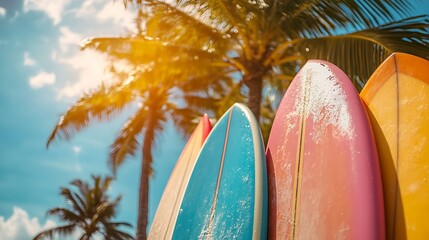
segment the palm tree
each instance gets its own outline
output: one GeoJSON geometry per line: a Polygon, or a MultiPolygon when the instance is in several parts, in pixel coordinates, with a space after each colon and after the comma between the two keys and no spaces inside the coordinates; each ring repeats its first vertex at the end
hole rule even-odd
{"type": "MultiPolygon", "coordinates": [[[[83,49],[90,48],[109,54],[113,58],[126,60],[139,72],[150,72],[150,76],[134,77],[131,86],[122,82],[109,88],[103,87],[81,99],[63,115],[49,140],[48,144],[60,133],[68,139],[71,130],[79,130],[93,119],[101,120],[109,118],[127,103],[139,101],[142,107],[123,128],[113,145],[109,163],[115,170],[128,155],[133,155],[138,147],[136,136],[143,136],[143,161],[140,197],[139,206],[137,238],[144,237],[147,220],[147,177],[152,159],[151,151],[156,133],[161,131],[163,123],[169,117],[180,123],[193,118],[184,114],[188,106],[191,110],[206,111],[217,117],[234,102],[245,102],[259,119],[266,139],[267,138],[275,110],[282,95],[300,66],[309,58],[318,58],[330,61],[342,68],[360,89],[373,71],[391,52],[402,51],[429,59],[428,32],[429,22],[427,16],[411,16],[412,0],[365,1],[361,0],[290,0],[286,1],[270,0],[181,0],[173,1],[151,0],[123,0],[124,4],[133,3],[140,4],[138,33],[128,37],[90,39],[83,45],[83,49]],[[147,100],[164,96],[141,86],[152,82],[150,89],[157,88],[165,94],[177,94],[181,102],[164,100],[170,104],[147,100]],[[182,114],[170,114],[178,109],[182,114]],[[155,106],[163,111],[155,111],[155,106]]],[[[186,129],[178,124],[180,130],[186,129]]],[[[171,95],[165,99],[171,100],[171,95]]]]}
{"type": "Polygon", "coordinates": [[[70,235],[74,233],[80,233],[79,239],[84,239],[86,240],[93,239],[94,235],[101,234],[106,239],[133,239],[132,236],[118,228],[123,226],[132,227],[129,223],[123,222],[113,222],[112,220],[115,216],[117,212],[116,208],[122,196],[117,197],[112,201],[110,201],[107,192],[111,182],[112,178],[108,177],[102,178],[99,176],[92,176],[94,183],[93,187],[87,183],[80,180],[74,180],[70,184],[80,191],[77,192],[65,187],[61,188],[61,194],[70,206],[69,208],[59,207],[53,208],[48,210],[46,214],[59,217],[66,225],[55,227],[41,232],[32,239],[37,240],[47,238],[51,239],[56,235],[70,235]]]}
{"type": "MultiPolygon", "coordinates": [[[[270,0],[183,0],[173,1],[151,0],[122,0],[125,4],[137,2],[146,13],[145,17],[140,18],[146,26],[145,37],[149,37],[166,45],[179,45],[189,48],[195,57],[205,58],[197,54],[197,50],[213,58],[213,64],[220,65],[231,70],[243,87],[237,89],[246,95],[247,104],[258,118],[261,113],[261,107],[271,102],[273,92],[281,96],[299,68],[308,58],[318,58],[333,62],[348,74],[359,90],[375,69],[387,56],[396,51],[406,52],[429,59],[429,21],[428,16],[410,16],[411,11],[416,7],[413,0],[394,0],[378,1],[350,0],[290,0],[286,1],[270,0]]],[[[105,47],[106,52],[113,54],[120,52],[126,57],[151,57],[142,52],[135,53],[134,48],[145,49],[147,42],[141,41],[141,35],[128,38],[94,38],[85,47],[92,47],[96,45],[114,43],[109,48],[105,47]]]]}
{"type": "MultiPolygon", "coordinates": [[[[189,59],[181,58],[180,60],[172,59],[158,51],[160,46],[165,47],[155,42],[152,47],[154,53],[158,52],[157,67],[152,69],[146,66],[139,67],[133,58],[129,58],[127,63],[133,66],[134,71],[126,74],[126,79],[118,81],[111,85],[101,84],[98,88],[85,94],[61,116],[47,142],[47,147],[56,138],[70,139],[75,131],[79,131],[88,126],[93,121],[101,121],[108,120],[115,116],[128,106],[136,110],[123,125],[111,146],[108,162],[115,176],[118,167],[123,163],[128,156],[135,156],[137,150],[141,147],[142,161],[140,182],[138,218],[137,227],[137,239],[146,239],[146,234],[148,207],[149,178],[152,171],[152,150],[155,144],[155,137],[161,133],[168,119],[173,119],[176,126],[185,135],[189,134],[196,124],[196,119],[202,115],[200,110],[206,105],[213,105],[214,99],[208,99],[203,102],[194,100],[194,93],[205,94],[213,89],[222,88],[222,85],[229,86],[230,78],[226,78],[220,82],[215,76],[222,73],[223,69],[211,68],[196,68],[196,62],[194,58],[189,59]],[[211,76],[217,81],[203,81],[204,85],[198,84],[191,84],[177,81],[184,74],[198,78],[205,76],[211,76]],[[177,64],[186,67],[189,71],[180,71],[168,68],[168,64],[164,64],[165,61],[169,62],[173,61],[177,64]]],[[[188,51],[177,47],[171,47],[178,51],[188,51]]],[[[227,99],[224,94],[219,99],[227,99]]],[[[118,75],[123,75],[119,71],[118,75]]]]}

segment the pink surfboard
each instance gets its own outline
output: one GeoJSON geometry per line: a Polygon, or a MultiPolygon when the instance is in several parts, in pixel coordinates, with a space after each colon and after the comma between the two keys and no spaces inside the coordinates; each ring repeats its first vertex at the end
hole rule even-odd
{"type": "Polygon", "coordinates": [[[336,66],[328,62],[317,60],[310,60],[303,67],[293,80],[280,105],[275,118],[266,150],[269,188],[269,208],[268,239],[385,239],[383,203],[380,172],[377,154],[373,135],[368,118],[359,95],[348,77],[336,66]]]}
{"type": "Polygon", "coordinates": [[[196,161],[204,142],[208,135],[211,129],[211,124],[207,115],[204,115],[195,129],[187,143],[179,158],[167,184],[161,199],[148,236],[149,239],[171,239],[172,234],[175,226],[175,222],[182,202],[183,196],[189,181],[193,169],[196,163],[196,161]]]}

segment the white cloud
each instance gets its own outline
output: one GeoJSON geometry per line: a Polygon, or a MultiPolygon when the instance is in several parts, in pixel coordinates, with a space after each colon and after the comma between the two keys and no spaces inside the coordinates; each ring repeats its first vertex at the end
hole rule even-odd
{"type": "Polygon", "coordinates": [[[26,66],[32,66],[36,65],[36,61],[30,57],[28,52],[25,52],[24,55],[24,60],[23,65],[26,66]]]}
{"type": "Polygon", "coordinates": [[[79,8],[74,11],[76,11],[75,13],[77,17],[82,17],[94,15],[97,11],[97,10],[96,6],[99,5],[100,1],[101,0],[85,0],[79,8]]]}
{"type": "Polygon", "coordinates": [[[52,60],[56,61],[57,59],[57,54],[58,56],[57,52],[53,51],[55,52],[52,52],[51,57],[52,60]]]}
{"type": "Polygon", "coordinates": [[[30,86],[34,89],[37,89],[42,87],[46,85],[50,85],[54,83],[55,83],[56,77],[54,73],[48,73],[44,71],[42,71],[37,74],[37,75],[30,78],[29,81],[30,86]]]}
{"type": "Polygon", "coordinates": [[[61,27],[60,30],[61,36],[60,34],[59,42],[60,48],[62,52],[68,52],[70,48],[70,47],[74,47],[77,49],[80,43],[83,38],[82,36],[72,31],[67,27],[61,27]]]}
{"type": "MultiPolygon", "coordinates": [[[[57,57],[59,62],[73,69],[78,73],[78,77],[71,82],[67,82],[58,92],[57,99],[70,98],[78,96],[87,91],[96,88],[103,82],[108,85],[118,80],[117,76],[116,76],[108,70],[112,67],[112,63],[107,56],[93,50],[88,49],[77,53],[70,57],[57,57]]],[[[130,66],[124,61],[116,60],[113,65],[118,72],[127,72],[131,71],[130,66]]]]}
{"type": "Polygon", "coordinates": [[[112,21],[116,24],[120,25],[127,28],[128,29],[133,29],[135,25],[134,21],[136,14],[131,11],[130,7],[126,9],[123,7],[122,2],[118,1],[112,2],[114,1],[109,1],[101,10],[97,15],[97,18],[102,21],[112,21]]]}
{"type": "Polygon", "coordinates": [[[48,220],[43,224],[39,222],[38,218],[30,218],[26,211],[18,207],[13,207],[13,213],[11,217],[7,219],[0,215],[0,239],[5,240],[27,240],[32,238],[36,234],[42,230],[54,227],[56,226],[55,222],[48,220]]]}
{"type": "Polygon", "coordinates": [[[0,7],[0,17],[5,17],[6,15],[6,9],[2,7],[0,7]]]}
{"type": "MultiPolygon", "coordinates": [[[[36,217],[30,218],[29,214],[25,210],[18,207],[13,207],[13,212],[12,216],[8,219],[0,215],[0,240],[27,240],[31,239],[40,232],[57,226],[58,224],[51,220],[47,220],[44,224],[40,223],[39,219],[36,217]]],[[[71,240],[79,239],[82,232],[77,231],[71,235],[67,236],[61,236],[61,238],[57,238],[54,234],[54,239],[71,240]]],[[[101,239],[98,233],[94,239],[101,239]]]]}
{"type": "MultiPolygon", "coordinates": [[[[60,28],[61,35],[59,38],[59,45],[62,50],[59,52],[53,52],[52,59],[74,70],[78,75],[78,77],[72,81],[66,82],[65,85],[61,86],[58,92],[57,99],[69,98],[79,96],[84,92],[99,86],[101,82],[110,83],[116,80],[116,79],[107,69],[112,65],[107,56],[93,50],[89,49],[72,53],[72,51],[69,51],[69,47],[79,44],[80,40],[82,39],[80,35],[65,27],[60,28]]],[[[123,63],[119,61],[115,61],[115,66],[119,66],[120,69],[124,69],[128,67],[123,63]]]]}
{"type": "Polygon", "coordinates": [[[105,71],[108,66],[108,61],[106,57],[94,51],[90,50],[85,50],[85,51],[76,53],[74,56],[59,59],[60,63],[67,65],[73,69],[79,74],[78,79],[72,82],[68,82],[65,86],[61,88],[58,94],[59,99],[66,97],[74,97],[79,95],[83,92],[98,86],[106,75],[105,71]]]}
{"type": "Polygon", "coordinates": [[[123,5],[122,1],[116,1],[94,0],[85,0],[79,8],[75,9],[74,11],[77,17],[94,18],[100,22],[112,22],[119,27],[123,28],[124,27],[130,30],[135,28],[134,18],[136,17],[136,12],[131,3],[126,9],[123,5]]]}
{"type": "Polygon", "coordinates": [[[60,32],[59,43],[61,51],[52,55],[52,59],[71,68],[78,74],[78,78],[72,82],[68,82],[60,88],[57,97],[59,99],[73,97],[80,95],[83,92],[99,85],[101,82],[105,74],[105,70],[109,63],[106,56],[91,50],[80,51],[69,51],[71,47],[80,45],[82,38],[79,34],[72,31],[67,27],[61,27],[60,32]],[[70,56],[71,52],[75,53],[70,56]]]}
{"type": "Polygon", "coordinates": [[[77,146],[73,146],[73,148],[72,149],[75,154],[79,154],[81,151],[81,147],[77,146]]]}
{"type": "MultiPolygon", "coordinates": [[[[118,80],[116,76],[107,69],[112,68],[112,63],[107,56],[93,50],[88,49],[77,53],[70,57],[57,58],[59,62],[68,66],[75,70],[78,74],[78,78],[71,82],[69,82],[59,90],[57,98],[59,99],[75,97],[81,95],[82,93],[97,87],[103,82],[108,85],[118,80]]],[[[114,64],[115,69],[120,72],[127,72],[131,71],[130,66],[124,61],[116,60],[114,64]]]]}
{"type": "Polygon", "coordinates": [[[24,12],[35,11],[41,11],[45,13],[48,17],[52,19],[52,20],[55,26],[56,25],[61,21],[61,17],[63,14],[65,7],[70,1],[71,0],[57,0],[53,1],[49,0],[24,0],[23,7],[24,12]]]}

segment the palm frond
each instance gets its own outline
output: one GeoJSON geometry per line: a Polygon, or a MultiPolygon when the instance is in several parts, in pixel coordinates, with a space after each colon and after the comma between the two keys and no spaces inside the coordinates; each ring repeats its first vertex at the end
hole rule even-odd
{"type": "MultiPolygon", "coordinates": [[[[135,152],[139,146],[138,138],[140,133],[142,133],[144,137],[143,144],[143,148],[145,148],[145,141],[149,141],[151,146],[153,146],[154,139],[158,133],[163,130],[163,125],[166,121],[165,112],[169,95],[169,89],[161,86],[153,86],[146,91],[145,95],[147,96],[143,99],[142,106],[138,110],[124,125],[120,131],[114,142],[111,146],[111,150],[109,155],[108,164],[112,169],[115,175],[117,166],[122,164],[126,156],[134,156],[135,152]]],[[[146,148],[144,151],[148,151],[146,148]]]]}
{"type": "Polygon", "coordinates": [[[56,138],[68,140],[77,132],[88,126],[91,121],[95,119],[99,121],[109,119],[119,113],[133,98],[133,93],[130,88],[122,87],[116,85],[109,87],[103,84],[99,88],[89,93],[85,94],[61,116],[53,131],[49,137],[46,146],[48,147],[52,141],[56,138]]]}
{"type": "Polygon", "coordinates": [[[172,118],[174,124],[181,135],[186,138],[190,136],[198,123],[198,121],[201,117],[201,112],[191,108],[185,107],[187,106],[181,107],[179,107],[178,104],[173,103],[169,103],[170,115],[174,116],[174,118],[172,118]]]}
{"type": "Polygon", "coordinates": [[[170,41],[177,43],[184,43],[196,46],[200,46],[200,48],[215,49],[218,51],[225,51],[226,47],[230,45],[230,38],[217,27],[217,25],[210,25],[210,23],[198,18],[197,16],[169,2],[153,0],[147,0],[148,4],[152,9],[153,15],[147,23],[147,32],[149,36],[160,38],[161,40],[170,41]]]}
{"type": "Polygon", "coordinates": [[[265,92],[264,95],[276,97],[281,99],[281,98],[284,94],[292,81],[294,76],[295,76],[295,73],[286,74],[282,73],[273,73],[272,75],[268,76],[264,79],[267,90],[264,89],[265,92]]]}
{"type": "Polygon", "coordinates": [[[123,226],[127,227],[131,227],[133,226],[129,223],[125,222],[107,222],[103,223],[104,225],[109,227],[110,228],[122,227],[123,226]]]}
{"type": "MultiPolygon", "coordinates": [[[[141,6],[145,0],[122,0],[122,2],[125,8],[126,8],[131,4],[137,6],[141,6]]],[[[119,0],[115,0],[115,2],[117,1],[121,1],[119,0]]]]}
{"type": "MultiPolygon", "coordinates": [[[[101,189],[106,192],[109,188],[112,181],[113,181],[113,177],[109,176],[105,176],[107,177],[104,177],[104,179],[102,179],[101,189]]],[[[95,177],[94,175],[93,177],[95,177]]]]}
{"type": "Polygon", "coordinates": [[[72,208],[79,214],[82,216],[84,216],[85,210],[85,203],[80,199],[79,195],[71,191],[70,189],[66,188],[62,188],[61,190],[61,194],[66,200],[66,201],[70,203],[72,208]]]}
{"type": "Polygon", "coordinates": [[[196,56],[201,59],[203,58],[208,59],[219,58],[218,53],[209,51],[209,49],[204,50],[191,45],[178,45],[173,42],[165,42],[155,38],[144,36],[138,36],[140,37],[112,38],[95,38],[87,39],[81,46],[82,49],[93,49],[103,53],[106,53],[115,58],[127,60],[135,65],[148,64],[158,62],[169,62],[178,57],[192,59],[196,56]]]}
{"type": "Polygon", "coordinates": [[[223,29],[225,33],[229,34],[234,26],[233,22],[238,19],[230,18],[234,13],[233,10],[234,1],[223,1],[225,2],[217,1],[211,1],[213,0],[205,1],[200,0],[194,1],[178,0],[175,4],[182,9],[186,9],[188,14],[196,16],[199,20],[208,24],[212,26],[218,26],[218,28],[223,29]],[[225,8],[229,9],[229,11],[225,11],[225,8]],[[224,6],[228,4],[230,6],[224,6]]]}
{"type": "Polygon", "coordinates": [[[389,55],[393,52],[404,52],[425,58],[429,58],[429,20],[427,16],[418,16],[387,24],[379,27],[348,34],[312,39],[306,39],[297,44],[299,51],[305,53],[305,58],[315,58],[327,60],[337,65],[345,71],[354,82],[358,89],[362,88],[364,84],[371,75],[377,66],[389,55]]]}
{"type": "MultiPolygon", "coordinates": [[[[121,199],[120,195],[111,201],[107,194],[108,189],[112,179],[113,178],[109,176],[104,177],[92,175],[93,185],[78,179],[71,182],[71,185],[79,189],[77,193],[71,191],[67,188],[61,188],[61,195],[65,198],[67,202],[71,203],[71,207],[67,208],[59,207],[53,208],[48,210],[46,214],[58,217],[63,222],[70,223],[67,225],[46,230],[38,234],[34,239],[53,238],[54,235],[69,235],[78,229],[82,232],[81,239],[91,239],[91,237],[98,232],[103,234],[102,230],[106,227],[105,223],[112,223],[106,226],[114,232],[118,226],[119,227],[123,226],[127,227],[131,227],[130,224],[123,222],[112,222],[111,220],[116,216],[118,205],[121,199]]],[[[130,239],[125,235],[118,233],[119,238],[112,238],[115,239],[130,239]]]]}
{"type": "Polygon", "coordinates": [[[65,236],[68,235],[72,234],[77,229],[77,225],[75,224],[68,224],[70,225],[66,225],[53,228],[43,231],[39,233],[35,236],[34,235],[33,240],[49,239],[53,239],[55,235],[65,236]]]}
{"type": "Polygon", "coordinates": [[[84,195],[88,193],[90,190],[90,185],[86,182],[83,181],[79,179],[76,179],[72,181],[69,183],[73,186],[77,187],[79,189],[80,193],[84,195]]]}
{"type": "Polygon", "coordinates": [[[92,233],[88,233],[84,232],[80,237],[79,240],[86,240],[91,239],[92,233]]]}
{"type": "Polygon", "coordinates": [[[148,109],[142,107],[131,117],[127,121],[120,130],[118,135],[115,139],[111,146],[111,150],[109,155],[108,164],[115,176],[117,167],[121,165],[127,156],[135,156],[135,152],[139,147],[139,143],[138,138],[144,127],[148,117],[149,112],[148,109]]]}
{"type": "Polygon", "coordinates": [[[83,213],[81,213],[81,217],[85,218],[91,215],[94,202],[92,198],[93,198],[92,193],[92,188],[87,182],[83,182],[83,181],[79,179],[75,179],[70,183],[71,185],[76,187],[79,191],[78,193],[74,192],[72,192],[72,194],[75,199],[76,203],[80,208],[83,213]]]}
{"type": "Polygon", "coordinates": [[[206,96],[201,94],[186,94],[182,97],[185,102],[186,106],[187,109],[191,109],[197,113],[200,117],[203,113],[207,113],[211,114],[217,112],[217,104],[220,99],[219,98],[211,97],[206,96]]]}
{"type": "Polygon", "coordinates": [[[407,17],[413,7],[407,0],[370,1],[354,0],[342,1],[320,0],[312,0],[302,1],[294,0],[278,3],[277,15],[282,27],[283,32],[287,34],[289,38],[306,37],[317,37],[334,34],[337,30],[346,28],[351,26],[356,29],[362,29],[371,28],[389,22],[395,21],[398,16],[403,18],[407,17]]]}
{"type": "Polygon", "coordinates": [[[243,82],[235,83],[229,87],[228,91],[223,92],[219,91],[216,93],[220,93],[219,101],[217,101],[216,105],[217,107],[216,118],[220,118],[234,103],[243,103],[247,100],[246,99],[242,91],[243,85],[243,82]]]}
{"type": "Polygon", "coordinates": [[[263,97],[263,99],[261,105],[261,107],[260,126],[265,145],[266,144],[267,144],[272,125],[275,115],[277,107],[273,105],[275,105],[272,100],[274,98],[268,94],[263,97]]]}
{"type": "Polygon", "coordinates": [[[98,204],[94,212],[95,212],[91,219],[93,223],[98,223],[104,220],[105,219],[109,219],[115,217],[116,213],[116,210],[114,205],[108,202],[103,202],[100,204],[98,204]]]}
{"type": "Polygon", "coordinates": [[[74,224],[84,221],[84,213],[82,213],[78,212],[77,214],[74,212],[68,209],[64,208],[58,208],[53,208],[48,210],[47,213],[49,215],[55,216],[59,218],[61,221],[66,222],[72,223],[74,224]]]}
{"type": "Polygon", "coordinates": [[[104,229],[103,229],[102,233],[106,240],[115,239],[121,240],[124,239],[135,239],[131,235],[125,232],[118,229],[118,227],[122,227],[123,226],[128,227],[132,227],[130,224],[122,222],[103,222],[104,229]]]}

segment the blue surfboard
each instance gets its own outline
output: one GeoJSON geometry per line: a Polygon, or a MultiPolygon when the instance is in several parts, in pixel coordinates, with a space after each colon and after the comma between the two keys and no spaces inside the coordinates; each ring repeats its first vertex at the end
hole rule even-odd
{"type": "Polygon", "coordinates": [[[224,114],[212,130],[202,148],[196,164],[194,168],[182,201],[176,221],[172,239],[265,239],[267,232],[267,184],[266,167],[263,142],[258,124],[252,112],[245,106],[241,104],[235,104],[224,114]]]}

